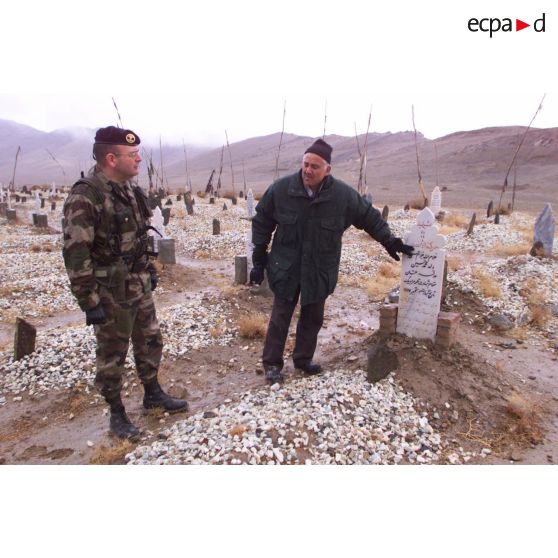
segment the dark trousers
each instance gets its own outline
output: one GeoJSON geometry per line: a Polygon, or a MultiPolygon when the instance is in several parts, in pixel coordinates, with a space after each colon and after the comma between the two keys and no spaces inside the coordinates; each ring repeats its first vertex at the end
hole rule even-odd
{"type": "MultiPolygon", "coordinates": [[[[290,324],[293,313],[298,301],[298,295],[293,303],[288,301],[275,297],[263,351],[263,365],[265,369],[274,366],[282,369],[284,363],[283,354],[290,324]]],[[[296,330],[296,340],[293,355],[293,360],[296,367],[306,366],[311,362],[317,345],[317,337],[323,323],[325,299],[315,303],[301,306],[300,314],[296,330]]]]}

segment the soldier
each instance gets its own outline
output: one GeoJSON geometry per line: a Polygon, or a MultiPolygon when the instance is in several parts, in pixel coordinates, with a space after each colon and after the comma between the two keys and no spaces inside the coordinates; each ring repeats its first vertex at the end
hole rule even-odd
{"type": "Polygon", "coordinates": [[[319,138],[304,152],[301,170],[294,174],[280,178],[269,187],[256,207],[256,214],[252,221],[253,265],[250,276],[250,283],[261,284],[267,268],[269,284],[275,296],[262,356],[266,379],[271,384],[283,381],[283,353],[293,312],[300,297],[301,310],[297,326],[293,359],[295,366],[307,376],[321,373],[321,365],[313,361],[318,335],[323,323],[325,300],[335,289],[339,270],[343,232],[351,225],[364,230],[373,238],[382,244],[391,257],[399,261],[399,252],[411,257],[414,247],[403,244],[401,239],[393,236],[388,225],[382,218],[380,212],[348,185],[330,175],[332,147],[319,138]],[[269,256],[266,250],[274,232],[273,242],[269,256]]]}
{"type": "Polygon", "coordinates": [[[157,286],[157,275],[153,262],[153,253],[148,252],[148,232],[151,213],[145,195],[137,185],[133,185],[129,180],[138,175],[141,158],[139,151],[140,138],[132,131],[110,126],[97,130],[92,156],[97,162],[86,178],[82,178],[75,183],[64,205],[64,238],[63,255],[72,291],[85,315],[87,325],[93,325],[97,341],[95,384],[110,406],[110,431],[120,438],[137,439],[140,432],[127,416],[120,396],[125,362],[131,337],[137,371],[145,391],[142,405],[147,409],[159,407],[171,412],[187,411],[187,401],[172,398],[161,389],[157,377],[163,344],[151,292],[157,286]]]}

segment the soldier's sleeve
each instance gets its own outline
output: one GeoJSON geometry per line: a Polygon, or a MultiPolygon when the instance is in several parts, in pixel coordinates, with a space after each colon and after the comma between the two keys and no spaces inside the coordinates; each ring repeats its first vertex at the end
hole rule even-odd
{"type": "Polygon", "coordinates": [[[98,212],[94,200],[89,197],[86,185],[81,184],[73,188],[64,205],[64,234],[63,253],[64,261],[73,294],[76,298],[80,307],[84,311],[96,307],[100,301],[95,280],[93,264],[91,256],[95,233],[95,227],[98,217],[98,212]]]}
{"type": "Polygon", "coordinates": [[[351,224],[359,229],[363,229],[373,238],[377,241],[383,244],[393,236],[388,224],[382,217],[381,212],[355,190],[350,187],[349,210],[351,224]]]}

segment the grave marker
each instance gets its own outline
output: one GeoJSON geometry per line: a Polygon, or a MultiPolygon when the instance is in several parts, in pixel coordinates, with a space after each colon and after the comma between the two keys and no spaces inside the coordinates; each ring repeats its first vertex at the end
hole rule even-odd
{"type": "Polygon", "coordinates": [[[213,235],[220,235],[220,222],[218,219],[214,218],[213,221],[213,235]]]}
{"type": "Polygon", "coordinates": [[[488,205],[487,210],[487,218],[491,216],[493,212],[493,201],[491,200],[488,205]]]}
{"type": "Polygon", "coordinates": [[[21,318],[17,317],[16,320],[16,327],[14,339],[14,359],[15,361],[19,360],[25,356],[31,354],[35,351],[36,329],[33,325],[21,318]]]}
{"type": "Polygon", "coordinates": [[[388,220],[389,212],[389,208],[386,204],[383,208],[382,213],[382,218],[386,221],[388,220]]]}
{"type": "Polygon", "coordinates": [[[534,227],[534,243],[531,251],[531,255],[534,255],[535,247],[537,245],[542,253],[545,257],[552,257],[555,229],[555,218],[552,211],[551,205],[547,203],[542,211],[537,218],[534,227]]]}
{"type": "Polygon", "coordinates": [[[446,242],[445,237],[439,235],[434,216],[430,208],[426,207],[418,214],[416,223],[405,237],[404,242],[415,247],[413,257],[402,257],[401,284],[396,332],[412,337],[435,340],[442,292],[445,252],[444,247],[446,242]]]}
{"type": "Polygon", "coordinates": [[[235,283],[240,284],[246,284],[248,279],[248,263],[247,256],[235,256],[235,283]]]}
{"type": "Polygon", "coordinates": [[[433,190],[431,196],[430,208],[435,217],[440,213],[442,205],[442,195],[440,190],[437,185],[433,190]]]}
{"type": "Polygon", "coordinates": [[[468,228],[467,233],[466,233],[468,236],[472,234],[474,227],[476,223],[476,213],[473,213],[468,228]]]}
{"type": "Polygon", "coordinates": [[[255,214],[254,205],[254,196],[252,191],[251,188],[248,192],[246,199],[247,203],[246,208],[247,206],[247,214],[249,219],[253,218],[255,214]]]}

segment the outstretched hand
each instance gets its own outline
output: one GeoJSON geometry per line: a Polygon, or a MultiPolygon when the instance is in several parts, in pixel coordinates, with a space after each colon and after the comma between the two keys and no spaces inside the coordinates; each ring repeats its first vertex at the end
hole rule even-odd
{"type": "Polygon", "coordinates": [[[412,256],[414,251],[414,247],[409,245],[404,244],[401,239],[402,238],[394,237],[384,244],[384,247],[391,257],[397,261],[401,261],[398,253],[402,253],[408,256],[412,256]]]}

